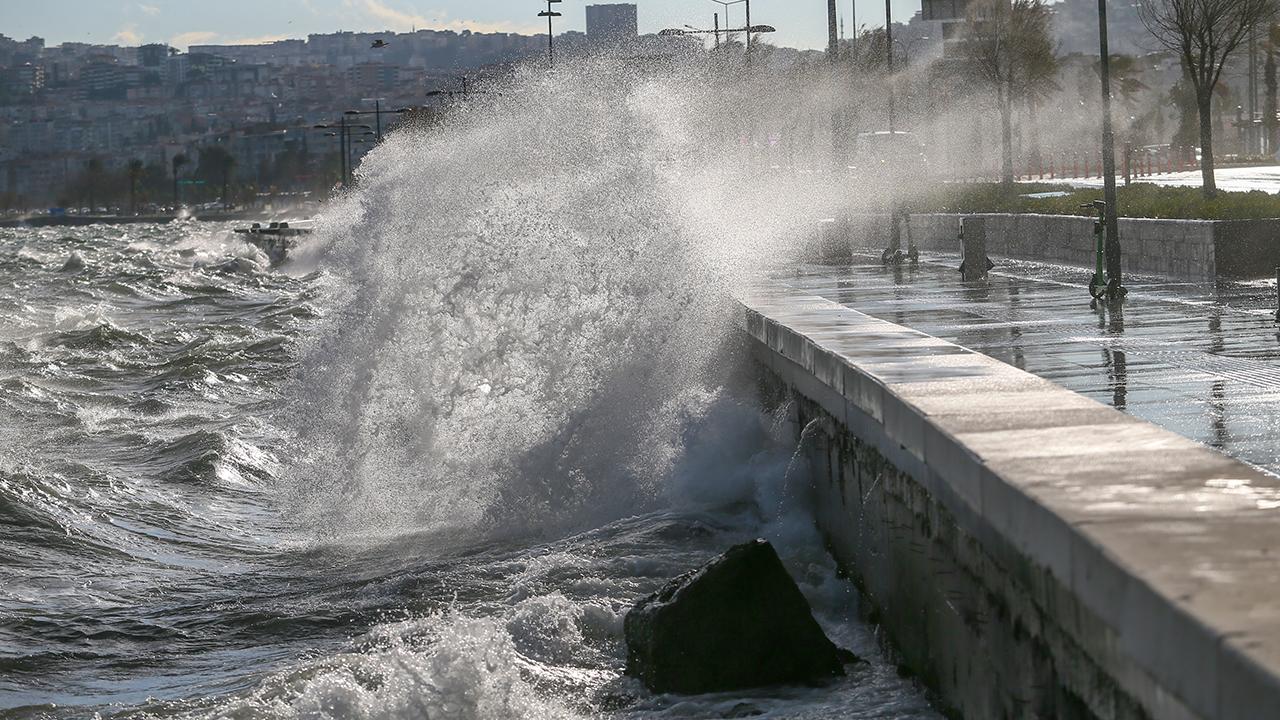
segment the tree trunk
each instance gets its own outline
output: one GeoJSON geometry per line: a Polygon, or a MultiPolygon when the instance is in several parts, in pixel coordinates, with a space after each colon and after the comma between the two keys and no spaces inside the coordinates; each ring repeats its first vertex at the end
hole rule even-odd
{"type": "Polygon", "coordinates": [[[1216,196],[1217,191],[1214,174],[1212,146],[1212,95],[1208,92],[1199,92],[1197,100],[1200,130],[1202,185],[1202,191],[1205,198],[1210,199],[1216,196]]]}
{"type": "Polygon", "coordinates": [[[1012,135],[1012,102],[1006,87],[1001,86],[998,91],[998,101],[1001,118],[1002,164],[1002,183],[1011,187],[1014,181],[1012,135]]]}
{"type": "Polygon", "coordinates": [[[1029,137],[1030,151],[1030,163],[1040,171],[1042,164],[1042,159],[1036,103],[1028,97],[1026,104],[1026,126],[1029,137]]]}
{"type": "Polygon", "coordinates": [[[1276,135],[1277,121],[1277,71],[1274,51],[1268,49],[1264,66],[1265,92],[1264,115],[1264,126],[1266,134],[1266,151],[1274,156],[1278,152],[1276,135]]]}

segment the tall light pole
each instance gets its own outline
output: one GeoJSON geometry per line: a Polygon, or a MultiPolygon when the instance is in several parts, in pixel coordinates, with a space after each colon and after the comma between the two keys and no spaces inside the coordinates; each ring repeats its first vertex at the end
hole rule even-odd
{"type": "MultiPolygon", "coordinates": [[[[885,13],[886,23],[885,28],[886,50],[886,65],[888,88],[888,127],[891,139],[895,128],[895,99],[893,77],[893,54],[891,6],[891,0],[885,0],[885,13]]],[[[1099,0],[1100,3],[1106,0],[1099,0]]]]}
{"type": "Polygon", "coordinates": [[[345,188],[348,184],[353,173],[352,163],[350,156],[352,143],[357,142],[351,138],[356,130],[364,130],[363,136],[375,136],[370,126],[363,124],[348,124],[345,113],[340,118],[339,125],[319,124],[312,127],[318,130],[336,130],[336,133],[326,133],[327,137],[335,135],[339,138],[342,174],[342,183],[345,188]]]}
{"type": "Polygon", "coordinates": [[[658,35],[663,37],[670,36],[703,35],[713,34],[717,32],[728,32],[747,31],[757,34],[764,34],[776,32],[776,27],[761,24],[747,28],[743,28],[719,30],[706,30],[689,27],[682,29],[671,28],[659,31],[658,35]]]}
{"type": "Polygon", "coordinates": [[[348,110],[344,112],[344,116],[353,117],[372,115],[376,118],[376,142],[381,143],[383,139],[383,135],[381,119],[381,115],[391,115],[402,114],[410,112],[411,108],[401,108],[394,110],[381,110],[380,105],[381,98],[374,99],[365,97],[364,101],[374,100],[375,104],[375,111],[366,111],[348,110]]]}
{"type": "Polygon", "coordinates": [[[539,13],[537,17],[546,17],[548,26],[548,55],[550,67],[554,67],[553,18],[563,15],[552,10],[552,4],[562,2],[562,0],[546,0],[547,8],[545,11],[539,13]]]}
{"type": "Polygon", "coordinates": [[[1109,280],[1107,290],[1109,298],[1116,298],[1124,294],[1121,281],[1121,251],[1118,230],[1118,221],[1113,128],[1112,124],[1108,33],[1106,0],[1098,0],[1101,87],[1103,118],[1103,141],[1102,146],[1103,161],[1106,241],[1105,251],[1106,269],[1109,280]]]}

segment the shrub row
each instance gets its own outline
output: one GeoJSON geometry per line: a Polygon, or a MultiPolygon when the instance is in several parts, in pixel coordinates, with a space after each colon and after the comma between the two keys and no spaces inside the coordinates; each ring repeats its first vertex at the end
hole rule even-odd
{"type": "MultiPolygon", "coordinates": [[[[1059,184],[1037,183],[1018,183],[1011,189],[998,183],[974,184],[949,184],[926,200],[911,204],[911,212],[996,213],[1029,213],[1091,215],[1093,209],[1080,207],[1102,199],[1102,189],[1069,188],[1059,184]],[[1065,196],[1032,199],[1029,195],[1047,192],[1067,192],[1065,196]]],[[[1117,190],[1118,210],[1122,217],[1218,220],[1280,218],[1280,196],[1260,191],[1240,192],[1220,192],[1213,200],[1205,199],[1200,189],[1193,187],[1168,187],[1145,183],[1135,183],[1117,190]]]]}

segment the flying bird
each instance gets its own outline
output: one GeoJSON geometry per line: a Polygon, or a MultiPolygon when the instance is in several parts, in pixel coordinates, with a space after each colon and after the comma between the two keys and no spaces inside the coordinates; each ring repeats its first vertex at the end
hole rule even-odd
{"type": "Polygon", "coordinates": [[[375,39],[371,45],[371,49],[378,49],[386,47],[388,43],[381,39],[375,39]]]}

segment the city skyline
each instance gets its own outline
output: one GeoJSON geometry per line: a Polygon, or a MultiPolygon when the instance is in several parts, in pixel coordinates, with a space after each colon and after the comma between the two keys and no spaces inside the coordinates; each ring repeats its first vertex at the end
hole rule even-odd
{"type": "MultiPolygon", "coordinates": [[[[545,24],[536,17],[540,5],[532,0],[491,0],[482,4],[461,0],[284,0],[266,4],[252,0],[226,0],[215,5],[161,0],[137,0],[108,4],[95,0],[53,0],[26,6],[18,17],[6,17],[0,32],[18,39],[39,35],[50,45],[72,42],[133,46],[149,43],[165,43],[183,50],[194,44],[251,44],[345,30],[363,32],[391,31],[402,32],[418,29],[545,34],[545,24]]],[[[826,44],[825,4],[815,1],[800,6],[793,0],[754,0],[753,22],[773,24],[779,31],[769,39],[777,45],[807,49],[823,48],[826,44]]],[[[647,33],[688,24],[711,24],[713,13],[724,11],[709,0],[641,0],[638,4],[640,32],[647,33]]],[[[585,7],[596,2],[568,0],[558,8],[563,14],[556,31],[585,30],[585,7]]],[[[858,8],[857,23],[871,28],[883,24],[882,7],[864,1],[858,8]]],[[[894,1],[894,21],[907,22],[919,8],[918,2],[894,1]]],[[[838,6],[848,31],[852,33],[851,0],[842,0],[838,6]]],[[[743,22],[742,7],[729,10],[735,26],[743,22]]]]}

